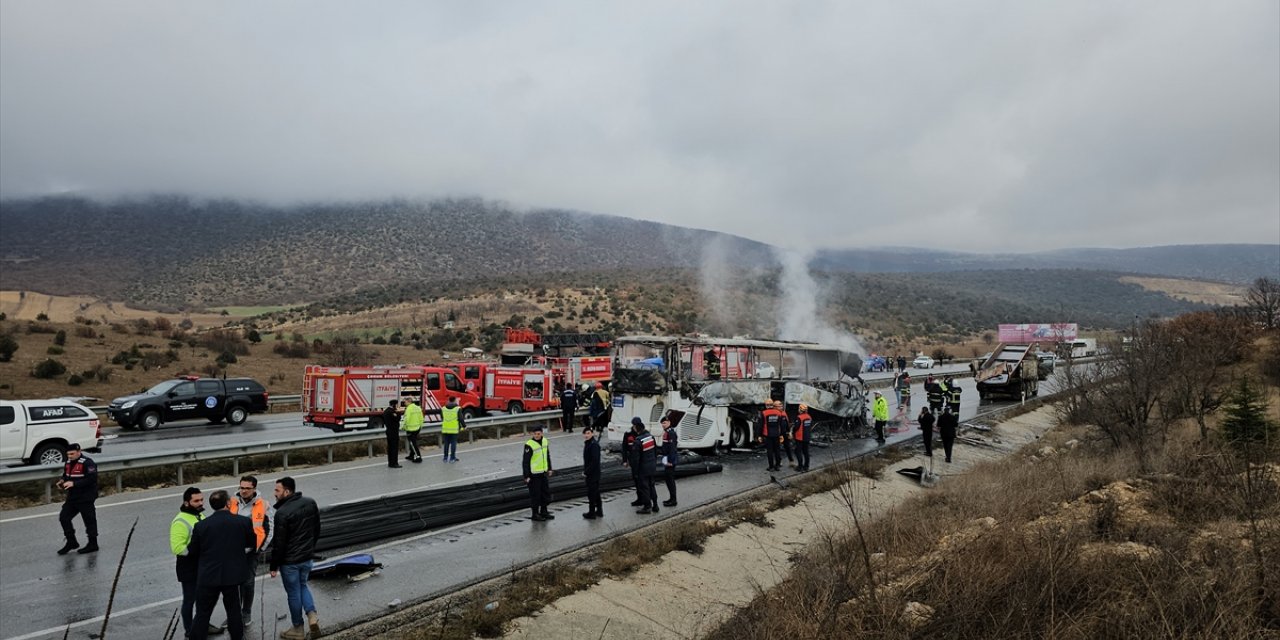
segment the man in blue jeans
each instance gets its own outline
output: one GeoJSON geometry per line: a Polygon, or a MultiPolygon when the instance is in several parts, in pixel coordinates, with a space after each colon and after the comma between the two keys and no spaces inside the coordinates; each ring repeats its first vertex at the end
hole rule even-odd
{"type": "Polygon", "coordinates": [[[320,532],[318,508],[315,501],[296,491],[296,483],[292,477],[283,477],[277,481],[274,492],[276,496],[273,549],[270,564],[270,574],[272,578],[280,576],[286,593],[292,626],[279,635],[284,640],[305,640],[308,630],[303,624],[304,612],[312,639],[320,636],[320,630],[314,600],[308,586],[314,551],[320,532]]]}

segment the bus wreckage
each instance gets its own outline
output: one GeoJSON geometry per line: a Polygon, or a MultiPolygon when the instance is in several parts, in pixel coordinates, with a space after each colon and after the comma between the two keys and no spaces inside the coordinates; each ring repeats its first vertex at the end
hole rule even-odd
{"type": "Polygon", "coordinates": [[[866,425],[866,387],[859,375],[862,365],[861,356],[835,346],[800,342],[729,338],[649,336],[629,336],[616,339],[612,385],[612,414],[607,430],[608,440],[620,443],[633,417],[639,417],[656,433],[661,418],[669,413],[679,436],[679,447],[691,449],[738,448],[751,446],[760,434],[759,415],[766,401],[782,400],[793,417],[799,404],[806,404],[819,427],[847,429],[866,425]]]}

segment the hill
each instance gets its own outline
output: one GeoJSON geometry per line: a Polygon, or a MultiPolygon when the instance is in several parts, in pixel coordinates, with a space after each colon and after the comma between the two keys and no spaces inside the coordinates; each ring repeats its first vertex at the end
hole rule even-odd
{"type": "MultiPolygon", "coordinates": [[[[0,251],[0,289],[111,299],[157,310],[188,310],[230,305],[292,305],[323,300],[384,285],[394,290],[406,283],[438,289],[496,279],[560,274],[571,279],[592,273],[704,268],[703,278],[780,266],[771,246],[731,235],[612,216],[546,209],[524,211],[476,199],[365,202],[272,206],[233,200],[201,200],[178,196],[98,201],[75,196],[0,201],[0,225],[7,241],[0,251]]],[[[810,266],[833,272],[932,273],[1018,269],[1089,269],[1242,282],[1280,272],[1280,245],[1196,245],[1115,250],[1077,249],[1043,253],[986,255],[913,249],[831,250],[818,252],[810,266]]]]}

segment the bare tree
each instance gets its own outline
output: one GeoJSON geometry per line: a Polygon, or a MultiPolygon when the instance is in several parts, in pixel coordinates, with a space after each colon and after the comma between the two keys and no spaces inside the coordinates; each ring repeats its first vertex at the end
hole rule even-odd
{"type": "Polygon", "coordinates": [[[1245,302],[1265,329],[1270,330],[1280,327],[1280,281],[1262,277],[1254,281],[1245,294],[1245,302]]]}
{"type": "Polygon", "coordinates": [[[325,355],[323,364],[327,366],[347,367],[354,366],[366,366],[372,363],[375,354],[372,350],[362,347],[355,336],[336,336],[324,348],[325,355]]]}
{"type": "Polygon", "coordinates": [[[1254,332],[1252,324],[1232,314],[1208,312],[1199,312],[1178,317],[1169,322],[1164,329],[1169,355],[1168,386],[1161,405],[1161,413],[1164,418],[1191,417],[1198,423],[1202,440],[1209,437],[1206,418],[1221,407],[1225,397],[1225,383],[1229,372],[1228,367],[1244,358],[1251,345],[1254,332]]]}

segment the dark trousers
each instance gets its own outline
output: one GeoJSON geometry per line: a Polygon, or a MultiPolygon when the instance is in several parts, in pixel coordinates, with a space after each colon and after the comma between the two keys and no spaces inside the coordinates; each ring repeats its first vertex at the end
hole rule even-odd
{"type": "Polygon", "coordinates": [[[810,464],[810,458],[809,441],[806,439],[795,441],[797,452],[798,466],[803,469],[808,469],[810,464]]]}
{"type": "Polygon", "coordinates": [[[197,586],[196,609],[189,633],[191,640],[205,640],[208,635],[208,629],[213,609],[221,596],[227,620],[226,625],[228,634],[232,640],[242,640],[244,636],[244,627],[239,599],[240,585],[226,585],[222,586],[197,586]]]}
{"type": "Polygon", "coordinates": [[[451,460],[456,459],[456,455],[458,439],[458,434],[455,433],[451,434],[441,434],[443,456],[445,460],[451,460]]]}
{"type": "Polygon", "coordinates": [[[766,435],[764,438],[765,442],[769,467],[771,469],[777,468],[781,466],[781,455],[778,438],[777,436],[770,436],[766,435]]]}
{"type": "Polygon", "coordinates": [[[386,438],[387,460],[389,466],[396,466],[399,462],[399,449],[400,437],[398,431],[394,434],[387,434],[386,438]]]}
{"type": "Polygon", "coordinates": [[[877,442],[885,442],[885,429],[886,421],[876,420],[874,424],[877,442]]]}
{"type": "Polygon", "coordinates": [[[640,500],[644,502],[640,507],[654,509],[658,507],[655,482],[653,474],[642,473],[636,476],[637,491],[640,496],[640,500]]]}
{"type": "Polygon", "coordinates": [[[947,462],[951,462],[953,445],[955,438],[955,430],[950,428],[940,430],[940,434],[944,449],[946,460],[947,462]]]}
{"type": "Polygon", "coordinates": [[[195,609],[197,594],[195,579],[187,582],[180,582],[182,590],[181,616],[185,635],[190,636],[190,631],[195,609]]]}
{"type": "Polygon", "coordinates": [[[781,443],[783,451],[784,451],[787,457],[789,462],[794,462],[793,449],[791,440],[787,438],[783,438],[781,443]]]}
{"type": "Polygon", "coordinates": [[[591,423],[592,428],[598,433],[602,433],[604,428],[606,428],[608,423],[608,412],[602,412],[602,413],[592,418],[591,423]]]}
{"type": "Polygon", "coordinates": [[[664,479],[668,495],[668,500],[676,503],[677,497],[675,475],[675,465],[668,465],[664,467],[664,479]]]}
{"type": "Polygon", "coordinates": [[[252,609],[256,588],[256,578],[259,560],[257,554],[254,554],[249,557],[248,561],[250,569],[250,575],[246,582],[239,586],[239,595],[243,620],[249,620],[252,616],[252,609]]]}
{"type": "Polygon", "coordinates": [[[911,397],[910,393],[900,394],[900,404],[909,407],[911,406],[911,397]]]}
{"type": "Polygon", "coordinates": [[[87,535],[91,542],[97,538],[98,534],[95,503],[91,501],[85,501],[63,502],[59,516],[59,520],[66,539],[70,540],[75,538],[75,530],[73,524],[73,519],[78,513],[82,518],[87,535]]]}
{"type": "Polygon", "coordinates": [[[643,503],[646,499],[646,493],[642,488],[642,482],[641,477],[637,470],[632,466],[631,473],[636,492],[636,502],[643,503]]]}
{"type": "Polygon", "coordinates": [[[933,442],[933,429],[932,425],[927,426],[923,424],[921,426],[923,436],[923,440],[926,456],[932,456],[933,442]]]}
{"type": "Polygon", "coordinates": [[[562,430],[566,432],[573,432],[574,412],[572,409],[566,409],[562,411],[561,425],[562,423],[562,430]]]}
{"type": "Polygon", "coordinates": [[[952,414],[959,418],[960,405],[957,401],[957,403],[948,403],[948,405],[952,414]]]}
{"type": "Polygon", "coordinates": [[[940,415],[943,409],[944,403],[941,401],[934,402],[929,402],[930,411],[936,415],[940,415]]]}
{"type": "Polygon", "coordinates": [[[593,478],[589,476],[586,480],[586,486],[589,505],[589,512],[598,515],[602,515],[602,503],[600,487],[600,478],[597,476],[593,478]]]}
{"type": "Polygon", "coordinates": [[[547,507],[550,502],[550,494],[549,479],[546,473],[531,475],[528,485],[530,496],[530,504],[534,515],[544,515],[548,513],[547,507]]]}
{"type": "Polygon", "coordinates": [[[419,445],[419,439],[420,431],[407,431],[407,445],[406,459],[411,460],[421,460],[422,457],[419,445]]]}

